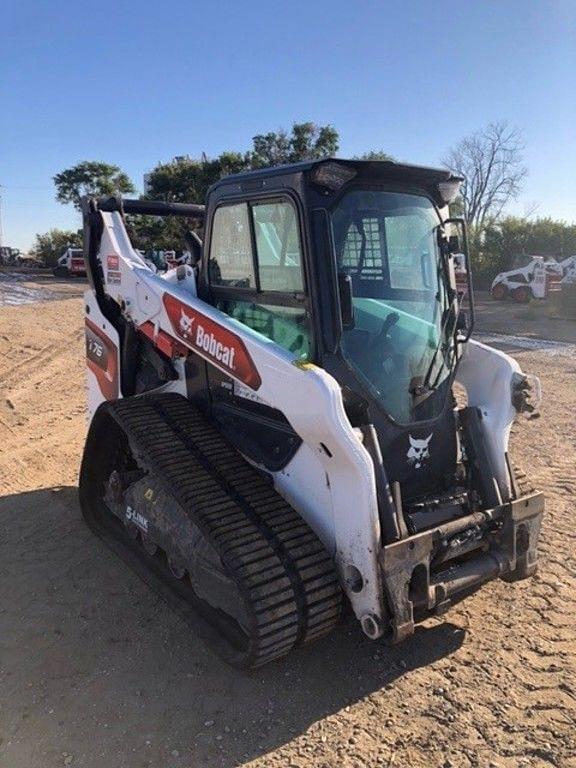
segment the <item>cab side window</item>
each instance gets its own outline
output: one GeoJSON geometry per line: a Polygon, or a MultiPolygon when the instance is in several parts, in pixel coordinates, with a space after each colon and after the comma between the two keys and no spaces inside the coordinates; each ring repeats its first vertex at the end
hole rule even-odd
{"type": "Polygon", "coordinates": [[[306,309],[266,304],[264,294],[262,294],[262,301],[224,300],[217,303],[219,309],[253,330],[258,332],[270,339],[302,359],[309,359],[312,354],[312,336],[310,330],[309,316],[306,309]]]}
{"type": "Polygon", "coordinates": [[[254,264],[251,240],[248,206],[243,204],[219,207],[215,212],[213,224],[209,264],[209,277],[212,285],[247,288],[255,288],[256,284],[254,272],[254,264]]]}
{"type": "Polygon", "coordinates": [[[312,356],[312,338],[308,302],[306,297],[298,219],[295,207],[287,198],[221,206],[215,211],[209,257],[209,279],[216,306],[222,311],[302,358],[312,356]]]}
{"type": "Polygon", "coordinates": [[[289,202],[281,201],[272,203],[259,203],[252,206],[260,283],[261,291],[303,292],[304,288],[297,217],[295,209],[289,202]]]}

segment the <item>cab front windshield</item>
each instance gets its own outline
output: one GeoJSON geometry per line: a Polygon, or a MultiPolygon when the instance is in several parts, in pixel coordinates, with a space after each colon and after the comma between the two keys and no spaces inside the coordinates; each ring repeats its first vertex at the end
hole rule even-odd
{"type": "Polygon", "coordinates": [[[434,418],[442,412],[450,382],[450,373],[454,363],[454,348],[448,280],[439,245],[438,232],[441,222],[433,203],[424,195],[357,189],[344,194],[331,216],[338,271],[349,275],[352,283],[354,318],[353,327],[344,328],[341,344],[342,353],[361,380],[390,416],[399,423],[408,424],[434,418]]]}

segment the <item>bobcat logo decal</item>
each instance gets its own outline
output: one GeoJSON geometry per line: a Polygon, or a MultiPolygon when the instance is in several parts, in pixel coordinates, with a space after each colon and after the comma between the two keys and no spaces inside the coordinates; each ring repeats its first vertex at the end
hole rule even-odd
{"type": "Polygon", "coordinates": [[[191,334],[192,326],[194,322],[194,318],[190,317],[184,313],[184,312],[181,308],[181,315],[179,323],[180,331],[183,336],[187,338],[191,334]]]}
{"type": "Polygon", "coordinates": [[[429,444],[433,434],[432,432],[426,439],[416,439],[409,435],[410,447],[406,455],[409,463],[413,465],[416,469],[420,469],[424,464],[426,460],[430,457],[429,444]]]}
{"type": "Polygon", "coordinates": [[[256,365],[241,336],[212,317],[205,314],[193,306],[188,305],[169,293],[164,293],[162,299],[171,326],[178,339],[184,340],[187,347],[214,366],[255,391],[261,386],[262,381],[256,365]]]}

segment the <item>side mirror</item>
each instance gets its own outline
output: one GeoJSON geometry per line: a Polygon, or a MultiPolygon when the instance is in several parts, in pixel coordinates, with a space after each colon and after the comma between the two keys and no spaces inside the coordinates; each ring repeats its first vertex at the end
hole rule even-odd
{"type": "MultiPolygon", "coordinates": [[[[474,297],[472,281],[470,258],[468,245],[467,228],[464,218],[460,217],[453,217],[444,220],[444,226],[453,225],[458,228],[459,235],[449,236],[448,248],[451,254],[462,254],[462,259],[458,258],[460,268],[464,267],[464,271],[461,277],[465,279],[465,288],[462,287],[461,282],[458,292],[460,295],[460,300],[466,299],[468,306],[469,314],[466,318],[466,329],[457,329],[461,337],[461,341],[468,342],[474,327],[475,318],[474,297]],[[452,250],[457,245],[457,251],[452,250]]],[[[463,314],[461,309],[459,314],[463,314]]]]}
{"type": "Polygon", "coordinates": [[[352,280],[350,275],[342,272],[338,274],[338,284],[342,324],[343,328],[348,329],[353,328],[355,323],[354,316],[352,280]]]}
{"type": "Polygon", "coordinates": [[[469,329],[469,321],[468,314],[462,310],[457,317],[456,325],[455,329],[458,336],[467,337],[469,329]]]}
{"type": "Polygon", "coordinates": [[[448,240],[448,249],[451,254],[456,254],[461,252],[460,243],[460,238],[456,235],[451,235],[448,240]]]}

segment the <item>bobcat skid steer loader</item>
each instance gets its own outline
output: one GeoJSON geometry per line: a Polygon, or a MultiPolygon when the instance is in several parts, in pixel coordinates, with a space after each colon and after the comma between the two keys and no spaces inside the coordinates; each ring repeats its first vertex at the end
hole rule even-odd
{"type": "Polygon", "coordinates": [[[544,497],[524,488],[507,457],[508,436],[516,414],[537,407],[538,380],[524,375],[511,357],[470,339],[472,323],[459,308],[452,254],[467,252],[463,222],[441,217],[462,181],[443,171],[384,162],[325,160],[255,171],[225,178],[211,188],[205,206],[119,199],[84,199],[84,254],[91,287],[85,296],[90,425],[80,476],[81,506],[88,524],[174,605],[218,653],[235,665],[254,668],[328,633],[336,626],[346,598],[367,637],[402,641],[426,615],[440,613],[493,578],[511,582],[534,574],[544,497]],[[203,222],[204,241],[188,232],[193,263],[156,275],[132,246],[125,225],[125,214],[183,217],[203,222]],[[456,380],[466,389],[467,404],[459,407],[452,393],[456,380]]]}
{"type": "Polygon", "coordinates": [[[550,294],[558,290],[563,276],[563,267],[553,257],[532,256],[526,265],[504,272],[499,273],[494,279],[491,286],[491,297],[499,301],[511,297],[516,303],[528,303],[532,299],[548,299],[550,294]]]}

